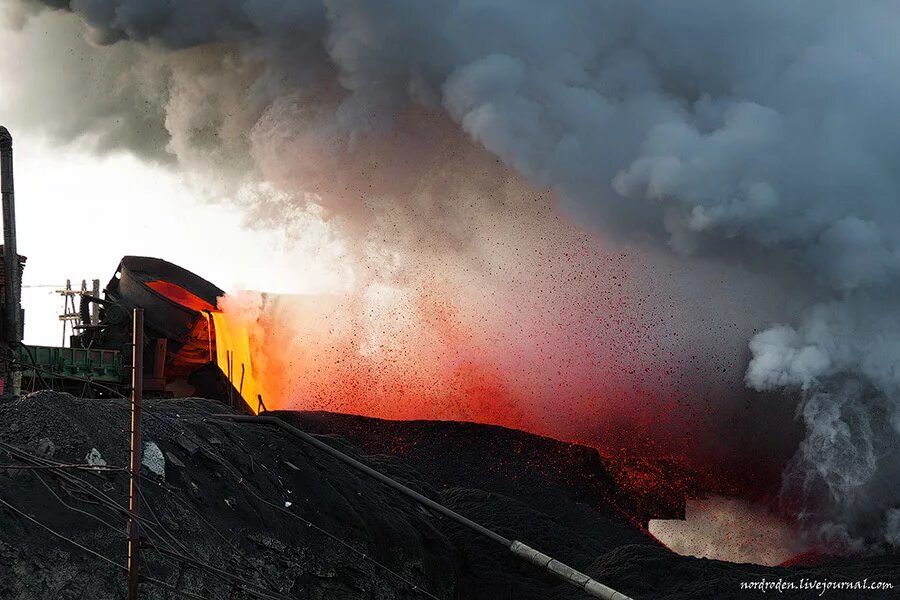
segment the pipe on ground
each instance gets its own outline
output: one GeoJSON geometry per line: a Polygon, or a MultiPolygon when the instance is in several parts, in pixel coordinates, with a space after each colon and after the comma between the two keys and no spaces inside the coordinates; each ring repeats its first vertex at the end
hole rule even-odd
{"type": "Polygon", "coordinates": [[[558,578],[582,590],[591,596],[605,600],[632,600],[631,598],[595,580],[571,567],[516,540],[510,540],[491,530],[430,499],[376,470],[334,448],[311,435],[273,416],[257,416],[222,414],[214,417],[240,422],[275,425],[291,435],[390,487],[425,507],[436,512],[501,545],[520,558],[552,574],[558,578]]]}

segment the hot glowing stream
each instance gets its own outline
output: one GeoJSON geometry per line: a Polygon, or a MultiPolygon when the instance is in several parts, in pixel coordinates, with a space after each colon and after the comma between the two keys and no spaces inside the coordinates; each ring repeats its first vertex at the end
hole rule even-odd
{"type": "MultiPolygon", "coordinates": [[[[236,316],[224,314],[220,309],[178,285],[164,280],[147,281],[147,286],[165,297],[205,316],[206,322],[198,321],[194,335],[206,335],[207,360],[213,360],[253,413],[258,413],[260,408],[259,398],[263,396],[263,390],[260,384],[258,374],[254,369],[250,339],[247,323],[236,316]]],[[[174,361],[178,364],[190,364],[196,362],[177,355],[174,361]]],[[[188,352],[193,353],[196,346],[203,347],[202,339],[190,345],[188,352]]]]}

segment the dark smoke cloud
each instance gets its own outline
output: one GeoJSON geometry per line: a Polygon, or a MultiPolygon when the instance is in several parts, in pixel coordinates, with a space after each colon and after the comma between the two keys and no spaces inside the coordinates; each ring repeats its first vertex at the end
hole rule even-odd
{"type": "MultiPolygon", "coordinates": [[[[822,508],[817,517],[823,532],[843,531],[852,543],[897,542],[900,499],[892,450],[900,441],[900,153],[900,78],[900,48],[895,33],[900,7],[895,0],[871,0],[863,4],[832,0],[557,1],[241,0],[47,0],[44,7],[74,12],[88,25],[88,39],[111,50],[72,44],[74,55],[57,56],[67,38],[51,40],[37,63],[68,76],[46,91],[40,113],[59,115],[45,125],[66,138],[92,130],[105,146],[129,147],[150,156],[170,156],[189,168],[216,173],[219,180],[265,179],[287,190],[317,194],[316,201],[342,215],[373,211],[372,198],[422,192],[414,176],[439,169],[442,134],[451,123],[538,187],[553,189],[559,204],[582,224],[610,235],[646,236],[668,244],[677,254],[721,256],[807,289],[817,300],[790,324],[777,325],[752,337],[746,383],[757,390],[798,389],[804,398],[798,415],[809,432],[785,478],[785,495],[807,495],[822,508]],[[76,102],[54,113],[65,94],[75,94],[76,102]]],[[[428,213],[449,230],[462,211],[431,203],[428,213]]]]}
{"type": "Polygon", "coordinates": [[[24,30],[6,35],[10,48],[1,59],[6,77],[2,82],[3,112],[14,115],[22,126],[45,130],[56,138],[68,142],[84,138],[100,151],[129,149],[157,162],[172,162],[173,156],[165,150],[170,137],[165,125],[166,116],[163,91],[155,88],[150,82],[165,79],[168,69],[146,49],[124,45],[111,52],[85,44],[83,24],[63,17],[34,19],[35,8],[7,7],[9,22],[24,30]]]}

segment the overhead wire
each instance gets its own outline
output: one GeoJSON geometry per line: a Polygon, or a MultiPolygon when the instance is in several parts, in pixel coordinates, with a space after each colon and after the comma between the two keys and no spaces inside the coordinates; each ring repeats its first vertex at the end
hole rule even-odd
{"type": "MultiPolygon", "coordinates": [[[[243,477],[236,476],[231,472],[237,484],[243,487],[258,500],[274,509],[302,522],[308,527],[316,530],[361,558],[373,564],[403,583],[413,591],[419,593],[435,600],[440,600],[439,598],[425,589],[414,583],[366,553],[356,548],[338,536],[315,524],[301,516],[265,499],[246,483],[243,477]]],[[[230,473],[233,469],[226,468],[230,473]]]]}
{"type": "MultiPolygon", "coordinates": [[[[154,527],[148,527],[148,520],[143,517],[139,518],[144,529],[149,529],[152,534],[168,547],[167,549],[152,545],[148,547],[157,551],[164,555],[187,563],[196,568],[204,569],[219,576],[228,579],[249,593],[257,595],[257,597],[274,600],[279,600],[284,597],[277,595],[273,595],[266,590],[244,578],[239,577],[191,557],[191,551],[187,548],[161,523],[139,485],[138,490],[142,500],[142,505],[148,508],[155,523],[166,535],[168,539],[156,532],[154,527]],[[169,540],[181,550],[176,549],[169,540]]],[[[268,584],[274,588],[278,587],[268,580],[268,584]]]]}
{"type": "Polygon", "coordinates": [[[152,545],[148,547],[197,568],[211,573],[222,579],[227,580],[239,586],[247,593],[263,600],[288,600],[286,596],[272,594],[256,585],[239,576],[230,573],[181,553],[152,545]]]}
{"type": "Polygon", "coordinates": [[[11,504],[2,498],[0,498],[0,504],[13,511],[34,524],[47,531],[54,536],[65,541],[78,548],[106,562],[121,569],[125,569],[124,565],[119,564],[105,556],[56,531],[50,527],[42,523],[27,513],[11,504]]]}
{"type": "MultiPolygon", "coordinates": [[[[0,504],[37,526],[46,531],[55,537],[64,541],[77,548],[123,571],[127,571],[127,567],[59,532],[30,515],[2,498],[0,498],[0,504]]],[[[195,594],[178,589],[167,583],[152,577],[142,577],[141,580],[162,587],[182,596],[194,600],[207,600],[206,598],[195,594]]]]}
{"type": "MultiPolygon", "coordinates": [[[[251,596],[264,600],[287,600],[285,596],[271,594],[243,578],[229,573],[202,561],[198,560],[180,552],[165,549],[151,544],[148,547],[168,556],[174,558],[216,578],[238,586],[251,596]]],[[[54,493],[58,500],[65,506],[70,509],[95,519],[105,524],[121,535],[127,536],[125,531],[114,527],[88,512],[76,508],[64,502],[54,493]]],[[[45,526],[32,517],[17,509],[1,498],[2,503],[50,532],[50,527],[45,526]]],[[[54,531],[55,536],[70,542],[96,556],[100,556],[98,553],[54,531]]],[[[146,580],[171,585],[156,578],[151,577],[146,580]]],[[[110,560],[106,560],[124,569],[125,567],[110,560]]],[[[158,533],[153,533],[154,537],[159,537],[158,533]]],[[[146,522],[142,520],[142,525],[146,526],[146,522]]]]}
{"type": "MultiPolygon", "coordinates": [[[[241,564],[249,565],[273,588],[279,587],[255,562],[250,560],[240,549],[235,543],[222,533],[220,529],[210,522],[189,502],[182,502],[182,506],[186,506],[204,525],[211,530],[227,545],[238,555],[242,562],[241,564]]],[[[178,496],[177,492],[160,482],[141,474],[139,475],[140,479],[147,483],[151,483],[157,486],[163,491],[177,498],[178,496]]]]}
{"type": "MultiPolygon", "coordinates": [[[[402,583],[415,592],[436,600],[439,598],[366,553],[358,549],[338,536],[302,517],[264,498],[245,482],[243,478],[224,459],[213,453],[217,460],[240,486],[247,490],[254,498],[277,511],[300,521],[348,550],[357,556],[379,568],[402,583]]],[[[127,509],[119,505],[111,498],[91,484],[64,471],[70,465],[35,456],[16,447],[0,442],[0,448],[16,454],[20,460],[31,460],[50,470],[58,469],[58,473],[88,494],[101,501],[105,506],[121,516],[130,516],[127,509]]],[[[160,525],[142,517],[140,520],[142,527],[165,543],[165,539],[155,528],[160,525]]]]}
{"type": "MultiPolygon", "coordinates": [[[[233,472],[233,468],[223,458],[216,456],[218,462],[234,477],[235,481],[253,495],[256,499],[278,511],[288,515],[302,522],[308,527],[316,530],[364,560],[372,564],[402,583],[413,591],[435,600],[441,599],[366,553],[358,549],[338,536],[302,517],[280,506],[265,499],[243,481],[243,477],[233,472]]],[[[83,485],[87,485],[93,488],[93,492],[86,492],[90,495],[96,494],[104,499],[104,505],[128,517],[128,510],[119,506],[110,498],[86,482],[69,474],[83,485]]],[[[74,466],[50,461],[49,464],[42,467],[51,470],[67,469],[74,466]]],[[[66,375],[61,377],[96,384],[90,380],[73,376],[66,375]]],[[[127,399],[124,395],[110,388],[100,385],[123,399],[127,399]]],[[[145,414],[161,419],[161,417],[154,415],[152,410],[145,406],[145,414]]],[[[148,528],[156,535],[162,537],[159,533],[155,532],[155,526],[151,521],[148,528]]],[[[142,526],[146,526],[146,519],[141,518],[142,526]]],[[[25,365],[19,361],[4,359],[14,362],[25,365]]],[[[0,448],[8,445],[0,443],[0,448]]],[[[24,453],[20,448],[15,450],[24,453]]]]}
{"type": "MultiPolygon", "coordinates": [[[[36,471],[34,474],[41,482],[48,491],[51,494],[65,507],[74,512],[82,514],[91,518],[101,523],[111,530],[127,539],[128,536],[127,531],[113,525],[91,512],[82,510],[67,503],[57,494],[53,490],[40,476],[36,471]]],[[[152,569],[150,563],[144,563],[144,566],[151,575],[148,580],[162,581],[157,578],[152,576],[152,569]]],[[[119,508],[117,505],[115,508],[119,508]]],[[[98,498],[98,500],[103,500],[98,498]]]]}
{"type": "MultiPolygon", "coordinates": [[[[161,528],[171,542],[172,543],[178,546],[178,548],[186,553],[191,553],[188,549],[182,545],[160,521],[155,512],[152,506],[149,502],[140,485],[135,488],[137,488],[141,501],[141,506],[148,509],[155,524],[161,528]]],[[[176,550],[175,546],[169,544],[172,550],[176,550]]],[[[141,517],[142,524],[144,524],[144,517],[141,517]]],[[[167,542],[164,538],[163,542],[167,542]]]]}
{"type": "Polygon", "coordinates": [[[128,469],[121,467],[115,467],[100,465],[83,465],[79,464],[61,465],[42,465],[40,466],[24,464],[0,464],[0,469],[19,470],[33,470],[52,469],[52,470],[63,469],[95,471],[110,472],[125,471],[128,469]]]}
{"type": "Polygon", "coordinates": [[[40,476],[36,471],[34,475],[40,482],[57,501],[65,507],[70,510],[77,513],[82,514],[102,524],[109,529],[118,533],[123,533],[121,529],[90,512],[80,509],[65,502],[40,476]]]}
{"type": "MultiPolygon", "coordinates": [[[[249,594],[262,600],[287,600],[284,596],[273,594],[242,577],[229,573],[197,559],[189,556],[190,551],[175,540],[184,552],[179,552],[174,549],[165,549],[155,545],[149,546],[155,550],[189,564],[194,568],[205,572],[240,587],[249,594]]],[[[67,480],[75,479],[84,486],[83,491],[91,495],[103,505],[122,515],[129,516],[129,511],[116,503],[112,499],[89,483],[62,471],[56,472],[67,480]]],[[[96,520],[125,536],[126,532],[117,528],[95,515],[72,506],[61,499],[42,479],[41,481],[50,493],[65,507],[96,520]]],[[[163,543],[168,543],[163,535],[158,532],[152,521],[142,517],[139,520],[143,529],[149,534],[163,543]]],[[[27,457],[30,454],[0,442],[0,447],[8,451],[12,450],[27,457]]],[[[48,460],[43,458],[31,455],[29,459],[39,463],[48,460]]],[[[28,520],[36,521],[32,518],[28,520]]]]}
{"type": "MultiPolygon", "coordinates": [[[[265,499],[243,481],[243,477],[234,472],[233,468],[224,459],[213,453],[220,464],[230,473],[237,483],[246,489],[258,500],[269,506],[302,522],[309,527],[314,529],[368,562],[381,569],[399,581],[403,583],[412,590],[435,600],[439,600],[437,597],[366,553],[361,551],[336,535],[293,513],[284,509],[284,508],[265,499]]],[[[145,406],[144,413],[161,418],[153,414],[152,410],[145,406]]]]}

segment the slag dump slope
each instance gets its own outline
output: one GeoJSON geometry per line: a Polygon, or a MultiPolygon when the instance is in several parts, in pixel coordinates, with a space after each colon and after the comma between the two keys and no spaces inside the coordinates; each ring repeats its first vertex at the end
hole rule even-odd
{"type": "MultiPolygon", "coordinates": [[[[455,596],[460,554],[432,517],[381,486],[373,485],[331,458],[304,447],[282,433],[267,428],[218,422],[209,418],[224,408],[208,400],[149,401],[144,420],[144,443],[155,443],[164,458],[163,476],[144,468],[143,515],[155,523],[143,532],[151,544],[177,552],[236,575],[282,598],[425,598],[408,585],[363,557],[364,553],[441,599],[455,596]],[[305,518],[346,541],[346,547],[297,518],[305,518]]],[[[65,394],[42,392],[0,406],[0,441],[60,462],[83,463],[93,448],[111,465],[127,465],[129,414],[126,401],[79,400],[65,394]]],[[[58,539],[6,507],[0,505],[0,599],[122,598],[124,575],[117,568],[58,539]]],[[[0,498],[62,534],[121,564],[125,562],[125,517],[97,506],[96,501],[49,471],[0,470],[0,498]],[[112,528],[64,506],[60,501],[104,519],[112,528]]],[[[184,590],[209,598],[247,598],[238,586],[148,548],[145,552],[144,574],[176,583],[184,590]]],[[[81,471],[74,474],[127,507],[127,478],[124,472],[97,473],[81,471]]],[[[164,598],[160,590],[144,583],[148,597],[164,598]]],[[[22,463],[0,450],[0,464],[22,463]]],[[[437,496],[421,483],[421,492],[437,496]]]]}
{"type": "MultiPolygon", "coordinates": [[[[245,599],[248,592],[223,576],[238,577],[277,598],[385,600],[428,597],[360,555],[364,553],[441,600],[514,598],[528,600],[576,598],[579,594],[459,527],[424,510],[274,428],[214,420],[224,407],[204,399],[148,402],[144,438],[159,448],[165,470],[160,475],[145,468],[142,479],[147,542],[143,572],[206,598],[245,599]],[[182,559],[167,559],[161,549],[221,569],[214,576],[182,559]],[[301,521],[306,518],[346,541],[344,546],[301,521]]],[[[900,567],[886,558],[844,560],[840,565],[778,569],[678,557],[648,538],[582,480],[566,480],[564,463],[543,463],[552,440],[490,427],[455,423],[391,423],[323,414],[282,414],[288,420],[322,434],[324,440],[493,529],[544,549],[635,598],[743,598],[737,582],[762,577],[809,577],[900,581],[900,567]]],[[[124,594],[124,576],[118,569],[53,536],[10,508],[0,505],[0,598],[29,600],[120,599],[124,594]]],[[[65,394],[42,392],[0,405],[0,441],[56,461],[82,463],[94,448],[111,465],[127,464],[128,402],[81,400],[65,394]]],[[[5,468],[0,469],[0,498],[54,530],[120,563],[125,563],[124,515],[101,508],[78,481],[86,482],[125,507],[128,482],[123,472],[74,472],[78,480],[67,480],[50,470],[31,471],[5,468]],[[101,517],[111,528],[84,513],[101,517]]],[[[167,598],[163,591],[144,583],[146,598],[167,598]]],[[[0,450],[0,465],[22,462],[0,450]]],[[[599,470],[596,476],[608,486],[611,476],[599,470]]]]}
{"type": "Polygon", "coordinates": [[[542,512],[553,515],[574,529],[593,533],[604,550],[628,543],[650,543],[637,524],[645,524],[651,518],[684,518],[686,492],[693,491],[689,478],[681,469],[665,460],[617,459],[603,457],[596,449],[498,426],[455,421],[395,421],[323,412],[278,412],[281,418],[311,432],[339,434],[368,453],[396,456],[415,468],[432,485],[439,490],[451,487],[474,487],[514,499],[542,512]],[[639,489],[634,480],[642,476],[646,489],[639,489]]]}
{"type": "MultiPolygon", "coordinates": [[[[323,412],[278,412],[279,417],[309,432],[338,434],[334,442],[360,448],[371,457],[396,456],[412,470],[400,478],[410,481],[423,480],[439,493],[441,503],[511,539],[519,539],[571,565],[582,568],[613,548],[634,544],[660,547],[618,509],[618,505],[634,498],[623,493],[595,450],[497,426],[446,421],[393,421],[323,412]]],[[[453,523],[445,523],[444,529],[457,546],[464,549],[464,598],[507,598],[513,589],[515,598],[546,598],[559,583],[490,543],[453,523]]]]}

